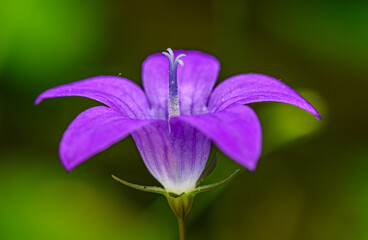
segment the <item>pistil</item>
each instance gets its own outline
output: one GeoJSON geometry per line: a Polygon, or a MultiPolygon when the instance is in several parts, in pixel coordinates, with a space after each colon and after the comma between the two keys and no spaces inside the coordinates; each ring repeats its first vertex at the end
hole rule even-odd
{"type": "Polygon", "coordinates": [[[168,121],[169,121],[171,117],[178,116],[180,115],[180,109],[179,94],[178,89],[177,70],[178,65],[179,63],[182,67],[184,65],[182,60],[179,58],[186,56],[185,54],[181,54],[179,55],[175,58],[173,52],[171,48],[168,48],[167,51],[162,53],[163,54],[169,59],[169,87],[168,108],[168,121]]]}

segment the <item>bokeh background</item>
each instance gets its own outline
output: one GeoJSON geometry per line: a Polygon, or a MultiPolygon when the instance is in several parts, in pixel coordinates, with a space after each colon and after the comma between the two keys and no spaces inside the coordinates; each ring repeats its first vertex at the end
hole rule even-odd
{"type": "Polygon", "coordinates": [[[168,240],[177,239],[176,220],[163,197],[136,191],[119,184],[110,177],[111,173],[133,182],[150,185],[158,184],[147,171],[130,136],[126,139],[92,158],[68,174],[58,159],[58,144],[66,127],[80,112],[99,103],[78,97],[46,100],[36,107],[33,103],[37,95],[48,88],[97,75],[121,75],[141,84],[140,71],[142,61],[150,54],[163,51],[168,47],[175,49],[198,49],[217,56],[222,65],[219,81],[236,74],[247,72],[260,72],[279,78],[298,91],[313,104],[322,115],[322,121],[295,107],[278,103],[260,103],[251,105],[259,114],[264,132],[263,153],[255,172],[250,172],[220,153],[218,167],[207,182],[221,180],[240,167],[241,173],[227,186],[209,193],[199,195],[189,219],[190,239],[304,240],[368,239],[368,141],[367,137],[368,67],[368,1],[326,0],[292,1],[250,0],[236,1],[214,0],[157,0],[153,1],[83,0],[0,0],[0,239],[90,239],[151,239],[168,240]]]}

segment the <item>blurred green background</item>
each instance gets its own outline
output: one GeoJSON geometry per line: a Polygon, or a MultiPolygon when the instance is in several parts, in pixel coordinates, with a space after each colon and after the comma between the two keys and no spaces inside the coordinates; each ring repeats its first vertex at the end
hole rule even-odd
{"type": "Polygon", "coordinates": [[[84,98],[63,98],[47,100],[36,107],[33,102],[37,95],[48,88],[97,75],[121,75],[141,84],[140,71],[142,61],[150,54],[163,51],[168,47],[175,49],[198,49],[216,56],[222,65],[219,81],[236,74],[247,72],[260,72],[279,78],[298,91],[312,103],[322,115],[322,121],[295,107],[278,103],[266,103],[252,104],[261,119],[264,134],[263,153],[255,172],[250,172],[233,162],[223,154],[219,154],[219,166],[208,182],[220,180],[239,167],[242,171],[238,177],[225,187],[199,196],[190,217],[190,239],[304,240],[368,239],[368,153],[367,124],[368,83],[368,1],[318,0],[300,1],[282,0],[278,1],[264,0],[231,1],[219,0],[158,0],[154,1],[82,0],[49,1],[45,0],[5,0],[0,3],[0,239],[156,239],[165,240],[177,239],[176,219],[162,197],[129,189],[110,178],[111,173],[133,182],[150,185],[157,184],[147,171],[131,137],[127,138],[68,173],[63,168],[58,157],[58,145],[63,132],[78,113],[99,103],[84,98]]]}

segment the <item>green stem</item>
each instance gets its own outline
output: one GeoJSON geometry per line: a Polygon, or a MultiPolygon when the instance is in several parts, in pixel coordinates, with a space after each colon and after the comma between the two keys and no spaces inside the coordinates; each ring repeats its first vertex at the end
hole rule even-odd
{"type": "Polygon", "coordinates": [[[187,222],[186,217],[178,217],[179,231],[180,240],[186,240],[188,239],[187,230],[187,222]]]}

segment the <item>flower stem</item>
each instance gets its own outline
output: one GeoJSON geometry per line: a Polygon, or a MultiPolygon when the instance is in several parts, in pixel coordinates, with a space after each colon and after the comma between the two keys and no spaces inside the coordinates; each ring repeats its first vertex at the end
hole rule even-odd
{"type": "Polygon", "coordinates": [[[188,240],[187,227],[187,222],[186,217],[178,217],[179,232],[180,240],[188,240]]]}
{"type": "Polygon", "coordinates": [[[191,193],[187,194],[183,193],[184,194],[179,194],[167,193],[166,197],[171,208],[173,212],[176,216],[178,220],[179,232],[180,240],[186,240],[188,239],[187,226],[187,217],[191,210],[193,205],[194,201],[195,194],[191,194],[191,193]]]}

